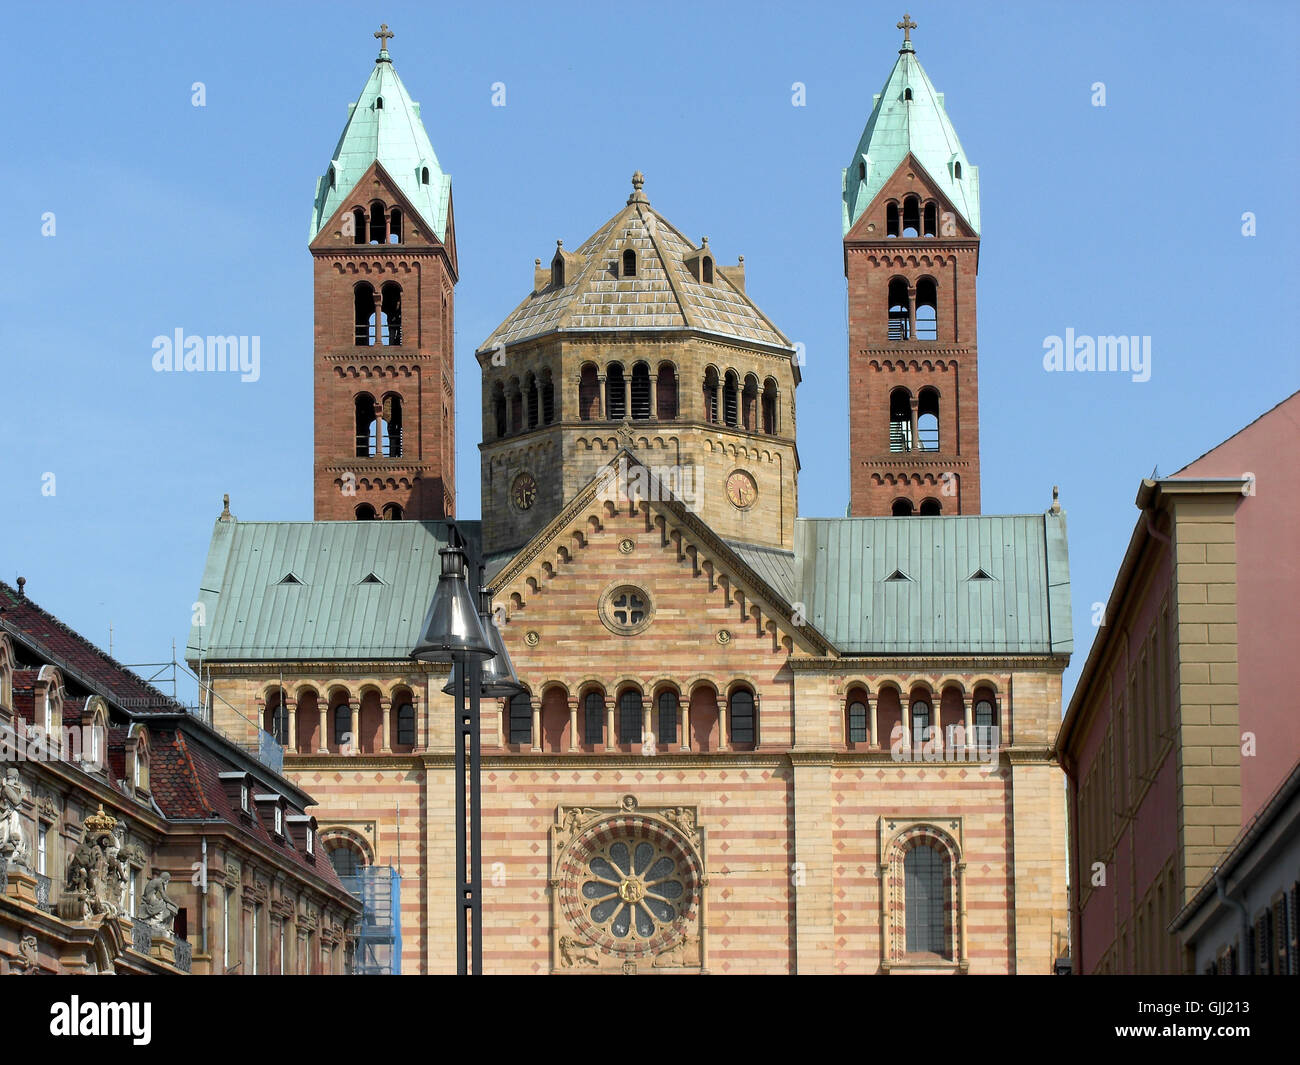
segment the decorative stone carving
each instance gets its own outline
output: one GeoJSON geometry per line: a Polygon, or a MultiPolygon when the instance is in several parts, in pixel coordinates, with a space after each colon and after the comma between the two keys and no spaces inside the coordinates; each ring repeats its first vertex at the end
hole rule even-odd
{"type": "Polygon", "coordinates": [[[26,797],[26,789],[21,781],[17,768],[9,767],[0,786],[0,860],[11,866],[30,871],[30,850],[23,831],[21,812],[23,802],[26,797]]]}
{"type": "Polygon", "coordinates": [[[648,968],[704,969],[705,868],[696,807],[643,808],[635,795],[628,794],[613,808],[556,808],[556,822],[552,827],[552,866],[549,881],[552,886],[553,971],[620,972],[648,968]]]}
{"type": "Polygon", "coordinates": [[[34,935],[29,934],[23,936],[20,942],[18,956],[9,961],[9,975],[31,975],[39,973],[39,953],[37,940],[34,935]]]}
{"type": "Polygon", "coordinates": [[[59,819],[59,808],[53,799],[46,795],[41,795],[37,801],[37,812],[40,819],[45,821],[54,822],[59,819]]]}
{"type": "Polygon", "coordinates": [[[125,892],[129,882],[129,869],[119,856],[121,843],[116,832],[118,821],[105,812],[101,803],[97,813],[84,821],[82,839],[77,845],[69,862],[64,892],[58,908],[60,916],[68,920],[88,920],[97,915],[118,916],[125,907],[125,892]]]}
{"type": "Polygon", "coordinates": [[[170,874],[164,871],[150,879],[144,887],[139,905],[140,918],[152,928],[164,935],[169,937],[174,934],[173,924],[179,908],[166,894],[170,880],[170,874]]]}

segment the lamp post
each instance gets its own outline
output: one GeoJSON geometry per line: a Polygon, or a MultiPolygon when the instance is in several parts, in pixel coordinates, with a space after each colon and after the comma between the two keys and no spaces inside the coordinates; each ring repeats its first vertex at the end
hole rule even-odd
{"type": "Polygon", "coordinates": [[[485,601],[481,589],[477,605],[466,580],[466,551],[454,525],[449,526],[449,545],[439,550],[442,573],[411,658],[430,662],[451,663],[455,700],[456,847],[458,975],[482,974],[480,701],[487,663],[497,659],[490,674],[497,687],[512,683],[515,691],[519,689],[499,634],[490,622],[490,599],[486,600],[489,625],[485,631],[480,611],[485,601]]]}

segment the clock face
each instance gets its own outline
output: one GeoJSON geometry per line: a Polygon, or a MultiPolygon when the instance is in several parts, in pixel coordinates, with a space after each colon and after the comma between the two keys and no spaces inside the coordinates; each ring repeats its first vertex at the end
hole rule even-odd
{"type": "Polygon", "coordinates": [[[755,502],[757,494],[756,484],[752,476],[743,470],[738,470],[730,474],[726,482],[726,491],[729,501],[739,509],[747,509],[755,502]]]}
{"type": "Polygon", "coordinates": [[[537,494],[537,488],[535,480],[531,474],[523,473],[515,478],[511,490],[511,501],[520,510],[527,510],[534,504],[537,494]]]}

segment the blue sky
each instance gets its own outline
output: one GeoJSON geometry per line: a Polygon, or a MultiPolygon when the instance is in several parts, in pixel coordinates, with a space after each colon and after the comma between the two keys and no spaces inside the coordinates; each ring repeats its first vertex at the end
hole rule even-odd
{"type": "MultiPolygon", "coordinates": [[[[314,188],[376,54],[373,32],[383,20],[396,32],[390,52],[453,182],[461,273],[457,304],[460,514],[478,516],[479,376],[471,353],[531,288],[533,258],[578,244],[625,201],[631,171],[643,169],[650,202],[690,236],[708,235],[722,262],[744,254],[749,295],[808,354],[799,403],[800,505],[804,516],[842,516],[849,495],[845,292],[840,241],[840,177],[897,54],[902,4],[389,4],[365,5],[51,5],[13,37],[5,65],[1,189],[7,204],[0,482],[7,513],[0,531],[0,574],[85,634],[129,663],[165,659],[184,642],[209,537],[225,491],[241,519],[311,518],[312,306],[307,230],[314,188]],[[188,333],[261,336],[261,380],[153,372],[151,339],[180,327],[188,333]],[[506,107],[492,107],[493,83],[506,84],[506,107]],[[794,82],[806,85],[806,107],[791,106],[794,82]],[[192,106],[192,83],[204,82],[206,106],[192,106]],[[55,236],[41,235],[44,213],[54,212],[55,236]]],[[[1298,388],[1296,267],[1297,79],[1295,4],[1121,3],[916,3],[914,43],[981,178],[983,237],[978,285],[983,507],[987,514],[1043,511],[1057,483],[1069,518],[1076,648],[1066,696],[1093,637],[1089,606],[1106,598],[1137,515],[1133,501],[1141,476],[1176,471],[1298,388]],[[1151,336],[1151,379],[1043,372],[1043,339],[1066,332],[1151,336]],[[1242,236],[1243,213],[1255,214],[1257,235],[1242,236]],[[1105,107],[1093,106],[1095,82],[1105,83],[1105,107]]]]}

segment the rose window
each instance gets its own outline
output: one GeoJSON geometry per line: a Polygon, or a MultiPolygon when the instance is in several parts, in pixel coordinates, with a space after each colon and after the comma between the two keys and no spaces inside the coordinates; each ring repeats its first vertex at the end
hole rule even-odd
{"type": "Polygon", "coordinates": [[[576,933],[602,950],[625,957],[656,954],[680,942],[696,915],[702,870],[697,855],[667,825],[638,817],[621,823],[596,825],[574,842],[563,864],[562,907],[576,933]]]}
{"type": "Polygon", "coordinates": [[[587,913],[593,924],[605,930],[616,939],[651,939],[662,925],[669,924],[678,916],[678,906],[685,900],[685,882],[675,860],[645,841],[633,844],[619,840],[608,847],[606,853],[593,856],[588,864],[587,877],[581,888],[583,899],[589,903],[587,913]]]}
{"type": "Polygon", "coordinates": [[[617,624],[631,627],[639,624],[644,620],[646,612],[646,602],[634,591],[625,591],[614,596],[611,605],[611,615],[617,624]]]}
{"type": "Polygon", "coordinates": [[[642,631],[651,621],[652,609],[649,595],[643,590],[634,586],[620,585],[609,589],[602,595],[599,605],[599,613],[602,620],[612,631],[624,635],[631,635],[642,631]]]}

